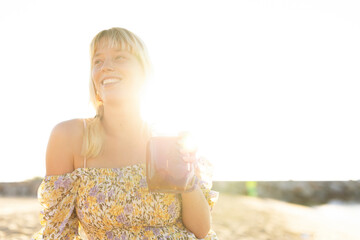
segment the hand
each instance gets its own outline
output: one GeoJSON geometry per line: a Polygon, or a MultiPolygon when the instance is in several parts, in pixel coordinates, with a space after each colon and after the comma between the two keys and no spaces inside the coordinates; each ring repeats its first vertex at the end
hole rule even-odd
{"type": "Polygon", "coordinates": [[[182,131],[183,132],[179,132],[178,137],[179,141],[178,139],[179,150],[181,154],[184,161],[190,163],[195,163],[197,159],[196,154],[198,147],[196,142],[194,138],[191,134],[190,132],[182,131]]]}

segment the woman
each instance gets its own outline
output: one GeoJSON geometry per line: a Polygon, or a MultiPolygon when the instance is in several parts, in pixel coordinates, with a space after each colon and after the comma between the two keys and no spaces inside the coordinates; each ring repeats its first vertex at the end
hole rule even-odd
{"type": "MultiPolygon", "coordinates": [[[[84,120],[76,119],[62,122],[54,127],[49,140],[46,156],[46,176],[38,190],[39,200],[43,208],[40,215],[42,228],[38,233],[34,234],[33,239],[81,239],[77,229],[81,226],[89,239],[194,239],[198,238],[217,239],[216,235],[210,229],[210,209],[215,204],[216,194],[203,181],[190,192],[178,194],[150,193],[147,188],[145,171],[146,151],[146,143],[152,135],[147,125],[142,121],[140,111],[140,96],[150,70],[150,66],[145,47],[141,40],[128,30],[121,28],[112,28],[98,33],[92,41],[90,49],[91,61],[90,95],[97,112],[94,118],[84,120]]],[[[184,161],[195,161],[185,157],[186,151],[181,144],[182,136],[179,137],[180,149],[184,155],[184,161]]]]}

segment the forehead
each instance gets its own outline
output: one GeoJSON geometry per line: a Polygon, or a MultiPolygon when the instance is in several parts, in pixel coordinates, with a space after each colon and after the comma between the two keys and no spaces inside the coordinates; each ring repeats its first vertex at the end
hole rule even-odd
{"type": "Polygon", "coordinates": [[[108,51],[115,52],[124,52],[133,53],[133,50],[131,46],[124,41],[120,41],[113,39],[106,38],[102,38],[101,40],[94,44],[93,55],[94,57],[100,55],[98,54],[104,53],[108,51]]]}
{"type": "Polygon", "coordinates": [[[105,47],[103,48],[99,48],[95,51],[94,58],[100,56],[108,54],[119,54],[119,53],[127,55],[131,55],[131,53],[126,50],[124,50],[117,48],[111,48],[105,47]]]}

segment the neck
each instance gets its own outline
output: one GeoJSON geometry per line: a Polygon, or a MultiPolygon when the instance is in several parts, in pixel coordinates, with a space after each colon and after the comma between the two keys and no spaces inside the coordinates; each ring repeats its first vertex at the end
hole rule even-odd
{"type": "Polygon", "coordinates": [[[102,122],[106,135],[117,139],[136,140],[142,139],[146,136],[143,135],[144,129],[144,123],[141,117],[139,105],[126,105],[122,106],[122,108],[110,106],[104,106],[104,111],[103,115],[102,122]]]}

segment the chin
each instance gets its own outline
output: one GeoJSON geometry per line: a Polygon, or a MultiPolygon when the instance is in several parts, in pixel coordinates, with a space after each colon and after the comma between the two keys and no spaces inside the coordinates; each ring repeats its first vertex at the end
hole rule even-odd
{"type": "Polygon", "coordinates": [[[115,98],[107,98],[105,102],[104,100],[104,105],[107,106],[118,106],[120,107],[126,105],[136,106],[139,105],[140,101],[138,99],[130,98],[121,97],[117,97],[115,98]]]}

